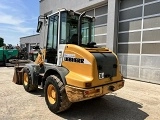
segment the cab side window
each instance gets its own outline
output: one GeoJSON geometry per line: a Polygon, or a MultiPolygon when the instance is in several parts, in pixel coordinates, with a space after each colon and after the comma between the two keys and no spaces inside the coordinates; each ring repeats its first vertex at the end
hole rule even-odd
{"type": "Polygon", "coordinates": [[[48,33],[47,40],[47,47],[46,45],[47,49],[57,49],[58,34],[58,16],[56,15],[52,15],[54,16],[50,16],[49,19],[48,33]]]}

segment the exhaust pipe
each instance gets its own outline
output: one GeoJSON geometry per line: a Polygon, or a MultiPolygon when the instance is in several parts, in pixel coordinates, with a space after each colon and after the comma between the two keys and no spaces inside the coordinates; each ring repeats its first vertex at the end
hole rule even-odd
{"type": "Polygon", "coordinates": [[[80,45],[81,35],[82,24],[81,26],[82,23],[82,19],[84,15],[85,17],[86,12],[84,12],[79,16],[78,25],[78,45],[80,45]]]}

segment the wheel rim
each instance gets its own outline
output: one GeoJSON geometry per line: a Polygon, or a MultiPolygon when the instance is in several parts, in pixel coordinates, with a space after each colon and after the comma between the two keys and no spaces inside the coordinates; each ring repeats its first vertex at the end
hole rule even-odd
{"type": "Polygon", "coordinates": [[[54,104],[56,101],[56,90],[54,86],[50,84],[47,89],[47,93],[49,102],[52,104],[54,104]]]}
{"type": "Polygon", "coordinates": [[[24,73],[24,85],[27,86],[28,84],[28,77],[27,73],[24,73]]]}

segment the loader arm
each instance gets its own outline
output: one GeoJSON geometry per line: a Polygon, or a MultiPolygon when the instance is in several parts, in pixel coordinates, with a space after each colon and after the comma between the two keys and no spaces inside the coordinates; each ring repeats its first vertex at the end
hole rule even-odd
{"type": "Polygon", "coordinates": [[[41,49],[40,52],[39,52],[37,57],[34,63],[36,64],[43,65],[45,61],[46,51],[45,49],[41,49]]]}

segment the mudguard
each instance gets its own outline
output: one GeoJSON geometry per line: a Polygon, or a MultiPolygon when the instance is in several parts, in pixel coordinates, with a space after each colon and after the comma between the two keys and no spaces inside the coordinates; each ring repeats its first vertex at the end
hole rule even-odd
{"type": "Polygon", "coordinates": [[[66,81],[65,77],[69,72],[69,70],[63,67],[60,67],[55,65],[51,65],[49,66],[45,66],[45,71],[44,78],[47,78],[48,76],[48,72],[50,71],[54,71],[58,73],[59,74],[61,78],[63,83],[66,84],[67,84],[66,81]]]}

